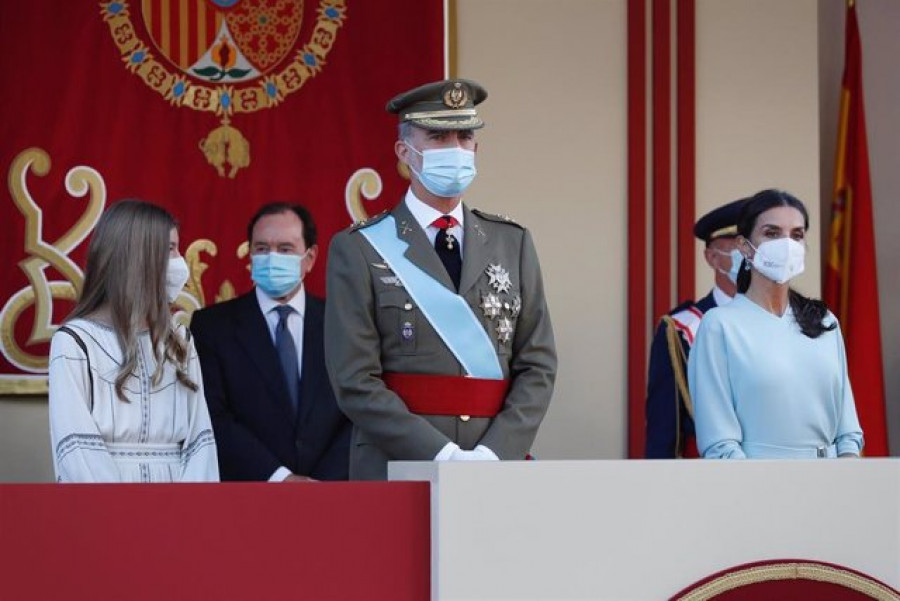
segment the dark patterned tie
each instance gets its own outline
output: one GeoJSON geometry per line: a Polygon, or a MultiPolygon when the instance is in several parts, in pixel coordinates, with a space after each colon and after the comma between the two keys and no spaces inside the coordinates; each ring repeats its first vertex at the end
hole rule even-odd
{"type": "Polygon", "coordinates": [[[291,307],[284,304],[275,309],[279,318],[275,331],[275,342],[293,409],[296,414],[299,408],[300,385],[298,357],[296,347],[288,326],[288,317],[295,310],[291,307]]]}
{"type": "Polygon", "coordinates": [[[449,215],[444,215],[436,220],[431,224],[439,229],[435,241],[435,249],[452,281],[456,290],[458,290],[460,282],[462,262],[459,243],[452,234],[448,234],[448,229],[453,227],[458,224],[457,220],[453,217],[449,215]]]}

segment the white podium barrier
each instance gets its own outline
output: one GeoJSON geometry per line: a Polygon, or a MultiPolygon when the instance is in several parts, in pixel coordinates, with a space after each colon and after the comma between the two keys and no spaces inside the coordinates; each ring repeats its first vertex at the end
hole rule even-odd
{"type": "Polygon", "coordinates": [[[548,599],[665,599],[706,576],[745,563],[775,559],[805,559],[828,562],[851,568],[900,590],[900,459],[842,459],[838,460],[760,461],[669,460],[473,462],[396,462],[389,465],[390,480],[427,480],[431,482],[431,598],[439,600],[548,599]]]}

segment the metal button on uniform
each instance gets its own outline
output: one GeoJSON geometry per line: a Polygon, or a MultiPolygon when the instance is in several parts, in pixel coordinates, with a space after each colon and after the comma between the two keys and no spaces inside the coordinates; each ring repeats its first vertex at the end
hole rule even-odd
{"type": "Polygon", "coordinates": [[[470,420],[470,416],[468,415],[461,415],[459,418],[460,420],[464,422],[468,422],[470,420]]]}
{"type": "Polygon", "coordinates": [[[413,307],[414,306],[410,303],[408,302],[404,305],[404,309],[408,311],[412,309],[413,307]]]}

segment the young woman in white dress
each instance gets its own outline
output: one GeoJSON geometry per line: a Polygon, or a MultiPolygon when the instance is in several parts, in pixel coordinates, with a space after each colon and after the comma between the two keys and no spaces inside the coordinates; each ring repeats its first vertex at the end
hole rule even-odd
{"type": "Polygon", "coordinates": [[[738,294],[730,304],[710,310],[704,315],[688,363],[689,385],[694,404],[698,451],[706,458],[821,458],[859,455],[863,446],[863,434],[859,424],[848,374],[842,335],[836,318],[821,301],[807,298],[789,287],[790,280],[804,270],[809,216],[801,200],[781,190],[765,190],[756,194],[743,206],[738,222],[738,248],[744,257],[737,283],[738,294]]]}
{"type": "Polygon", "coordinates": [[[147,202],[126,199],[109,207],[99,219],[89,246],[83,289],[69,320],[52,336],[49,363],[49,406],[52,452],[57,482],[148,482],[215,481],[219,479],[215,443],[203,391],[199,362],[187,329],[174,324],[169,307],[188,279],[188,268],[180,255],[177,224],[168,211],[147,202]]]}

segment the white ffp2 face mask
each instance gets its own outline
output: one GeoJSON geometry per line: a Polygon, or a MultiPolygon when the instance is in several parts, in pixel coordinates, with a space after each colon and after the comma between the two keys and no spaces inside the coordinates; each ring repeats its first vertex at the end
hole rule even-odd
{"type": "Polygon", "coordinates": [[[167,299],[170,304],[175,302],[179,294],[184,287],[189,277],[189,271],[186,262],[182,256],[170,257],[167,265],[166,278],[166,289],[167,299]]]}
{"type": "Polygon", "coordinates": [[[779,284],[783,284],[804,271],[805,267],[805,256],[806,248],[802,243],[787,237],[764,241],[755,249],[756,253],[750,262],[759,273],[779,284]]]}

